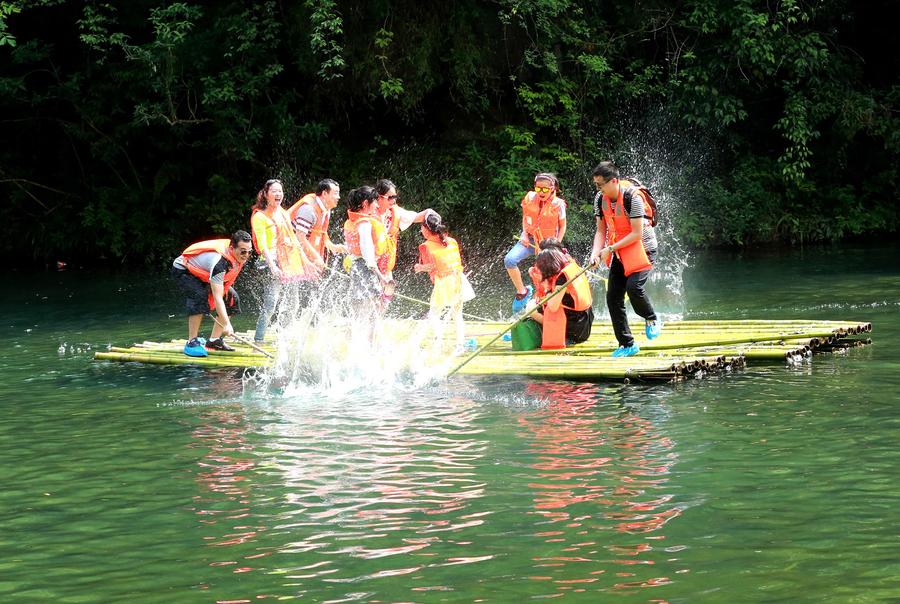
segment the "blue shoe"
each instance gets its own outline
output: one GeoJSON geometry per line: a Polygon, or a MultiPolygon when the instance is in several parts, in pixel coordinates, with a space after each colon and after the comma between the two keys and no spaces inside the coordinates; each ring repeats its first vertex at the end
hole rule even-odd
{"type": "Polygon", "coordinates": [[[525,309],[528,303],[531,299],[533,295],[533,287],[529,285],[530,286],[526,286],[526,291],[525,295],[517,293],[512,303],[512,312],[515,314],[520,312],[525,309]]]}
{"type": "Polygon", "coordinates": [[[645,328],[645,333],[648,340],[652,340],[659,336],[661,331],[662,325],[662,321],[647,321],[645,328]]]}
{"type": "Polygon", "coordinates": [[[635,356],[640,350],[639,346],[635,343],[628,347],[621,346],[611,353],[611,356],[616,358],[627,357],[635,356]]]}
{"type": "Polygon", "coordinates": [[[185,344],[183,351],[185,355],[193,357],[207,357],[208,353],[205,347],[205,343],[201,343],[199,338],[194,338],[185,344]]]}
{"type": "Polygon", "coordinates": [[[505,342],[511,342],[512,338],[512,337],[510,332],[506,332],[502,337],[502,341],[505,342]]]}

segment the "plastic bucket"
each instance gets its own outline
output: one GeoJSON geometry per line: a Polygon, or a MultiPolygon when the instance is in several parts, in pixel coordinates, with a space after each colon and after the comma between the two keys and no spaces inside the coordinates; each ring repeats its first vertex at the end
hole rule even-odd
{"type": "Polygon", "coordinates": [[[512,349],[516,351],[525,351],[537,349],[541,346],[542,338],[541,326],[532,319],[526,319],[511,329],[511,335],[512,349]]]}

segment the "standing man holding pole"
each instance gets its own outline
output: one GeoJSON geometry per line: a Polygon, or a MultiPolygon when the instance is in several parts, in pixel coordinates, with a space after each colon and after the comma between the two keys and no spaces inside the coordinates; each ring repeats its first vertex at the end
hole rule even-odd
{"type": "Polygon", "coordinates": [[[624,300],[626,292],[635,312],[645,320],[645,335],[652,340],[660,334],[661,325],[644,288],[657,254],[657,240],[653,226],[655,211],[648,190],[634,182],[620,178],[618,168],[609,160],[596,165],[592,175],[597,191],[593,204],[596,226],[590,262],[594,267],[602,261],[610,267],[606,298],[612,325],[619,347],[612,353],[612,357],[628,357],[636,355],[640,350],[630,331],[624,300]]]}

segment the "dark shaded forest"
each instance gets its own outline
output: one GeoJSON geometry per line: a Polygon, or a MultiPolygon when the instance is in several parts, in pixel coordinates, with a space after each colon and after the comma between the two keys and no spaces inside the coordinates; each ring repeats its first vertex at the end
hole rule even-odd
{"type": "Polygon", "coordinates": [[[213,2],[1,0],[0,9],[0,195],[0,219],[9,228],[1,246],[27,265],[56,260],[140,264],[167,261],[192,241],[248,227],[251,201],[265,178],[281,177],[292,201],[324,177],[337,178],[344,190],[388,176],[398,184],[403,206],[436,208],[462,237],[510,240],[520,222],[519,201],[538,171],[558,172],[570,209],[570,237],[588,238],[592,230],[590,169],[601,159],[614,159],[627,174],[640,175],[659,198],[661,215],[688,246],[780,245],[877,237],[897,232],[900,159],[900,81],[890,0],[657,0],[525,0],[217,1],[213,2]]]}

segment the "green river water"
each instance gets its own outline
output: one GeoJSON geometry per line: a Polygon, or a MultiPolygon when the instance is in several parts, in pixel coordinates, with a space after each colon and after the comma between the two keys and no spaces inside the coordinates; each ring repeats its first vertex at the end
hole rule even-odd
{"type": "MultiPolygon", "coordinates": [[[[684,296],[663,309],[692,319],[785,318],[848,319],[873,322],[872,345],[790,366],[756,361],[732,374],[667,385],[592,384],[503,377],[457,377],[419,389],[404,387],[331,391],[295,383],[287,396],[244,389],[241,371],[94,362],[92,352],[147,339],[183,337],[184,321],[165,275],[80,271],[3,274],[0,393],[0,601],[5,602],[420,602],[877,602],[900,601],[900,247],[815,248],[761,256],[694,254],[684,275],[684,296]]],[[[236,325],[247,329],[254,318],[248,313],[236,325]]]]}

